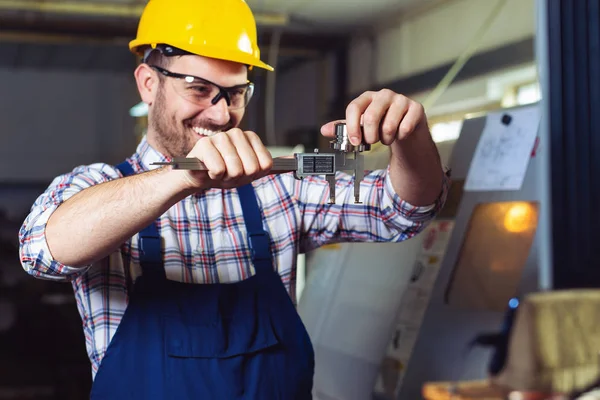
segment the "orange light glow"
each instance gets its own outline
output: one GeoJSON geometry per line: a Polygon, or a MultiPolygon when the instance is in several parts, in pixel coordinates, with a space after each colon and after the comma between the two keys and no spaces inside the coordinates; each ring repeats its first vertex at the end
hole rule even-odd
{"type": "Polygon", "coordinates": [[[504,226],[507,231],[514,233],[521,233],[535,228],[537,222],[536,211],[529,203],[521,202],[511,206],[507,212],[504,219],[504,226]]]}

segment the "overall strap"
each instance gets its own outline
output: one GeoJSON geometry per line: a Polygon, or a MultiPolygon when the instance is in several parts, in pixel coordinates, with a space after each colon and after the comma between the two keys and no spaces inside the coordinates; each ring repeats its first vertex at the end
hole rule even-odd
{"type": "Polygon", "coordinates": [[[257,273],[265,273],[273,270],[272,258],[270,248],[270,239],[268,233],[264,231],[262,221],[262,214],[259,207],[254,189],[251,183],[238,188],[244,220],[246,225],[253,264],[257,273]]]}
{"type": "MultiPolygon", "coordinates": [[[[156,221],[144,228],[139,234],[140,265],[144,276],[150,276],[154,278],[166,279],[161,251],[162,247],[162,240],[159,234],[156,221]]],[[[133,175],[135,171],[127,160],[115,166],[125,177],[133,175]]]]}

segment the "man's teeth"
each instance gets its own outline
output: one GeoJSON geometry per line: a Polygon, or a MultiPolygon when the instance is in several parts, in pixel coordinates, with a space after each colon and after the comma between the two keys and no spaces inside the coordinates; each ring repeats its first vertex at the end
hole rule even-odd
{"type": "Polygon", "coordinates": [[[198,127],[193,127],[192,129],[198,134],[204,136],[212,136],[219,132],[217,132],[198,127]]]}

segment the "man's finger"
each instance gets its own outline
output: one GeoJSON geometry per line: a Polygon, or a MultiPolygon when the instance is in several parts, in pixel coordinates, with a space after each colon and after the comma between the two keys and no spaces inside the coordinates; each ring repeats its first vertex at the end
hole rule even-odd
{"type": "Polygon", "coordinates": [[[247,133],[240,131],[235,131],[230,133],[230,137],[240,159],[242,164],[244,175],[251,176],[256,174],[259,172],[260,168],[259,162],[256,153],[247,136],[247,133]]]}
{"type": "Polygon", "coordinates": [[[423,107],[421,104],[414,102],[410,102],[408,109],[399,127],[399,136],[401,140],[411,134],[417,127],[423,118],[424,112],[423,107]]]}
{"type": "Polygon", "coordinates": [[[346,121],[344,120],[339,120],[335,121],[332,121],[326,124],[321,127],[321,134],[326,137],[330,138],[334,138],[335,136],[335,125],[339,123],[346,123],[346,121]]]}
{"type": "Polygon", "coordinates": [[[349,140],[354,145],[359,145],[362,141],[361,119],[362,115],[371,103],[375,92],[365,92],[349,104],[346,110],[346,121],[349,140]]]}
{"type": "Polygon", "coordinates": [[[220,134],[210,137],[225,163],[226,169],[226,173],[223,179],[236,179],[244,175],[244,170],[243,165],[236,148],[227,134],[220,134]]]}
{"type": "Polygon", "coordinates": [[[254,152],[258,162],[260,171],[260,175],[267,171],[271,169],[273,165],[273,160],[272,156],[268,150],[264,145],[257,134],[248,130],[246,133],[249,142],[254,152]]]}
{"type": "Polygon", "coordinates": [[[218,180],[222,178],[225,174],[227,170],[226,164],[221,155],[221,154],[213,144],[206,142],[208,144],[200,149],[200,153],[198,158],[203,162],[207,169],[209,178],[213,180],[218,180]]]}
{"type": "Polygon", "coordinates": [[[388,91],[381,91],[374,95],[363,115],[363,121],[364,139],[366,143],[373,144],[379,142],[381,138],[380,135],[380,130],[382,122],[387,113],[389,108],[393,102],[393,93],[388,91]]]}
{"type": "Polygon", "coordinates": [[[408,110],[408,100],[402,97],[398,97],[389,108],[381,124],[381,142],[386,145],[390,145],[397,139],[400,125],[404,117],[408,110]]]}

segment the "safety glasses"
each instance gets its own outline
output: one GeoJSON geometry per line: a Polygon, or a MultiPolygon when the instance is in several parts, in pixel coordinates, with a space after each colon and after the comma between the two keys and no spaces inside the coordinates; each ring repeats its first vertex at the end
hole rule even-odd
{"type": "Polygon", "coordinates": [[[251,81],[244,84],[228,87],[223,87],[200,77],[172,72],[158,66],[150,65],[157,72],[169,78],[172,78],[174,89],[179,95],[192,102],[198,105],[208,107],[217,104],[220,100],[224,98],[230,110],[245,108],[251,99],[254,92],[254,85],[251,81]]]}

